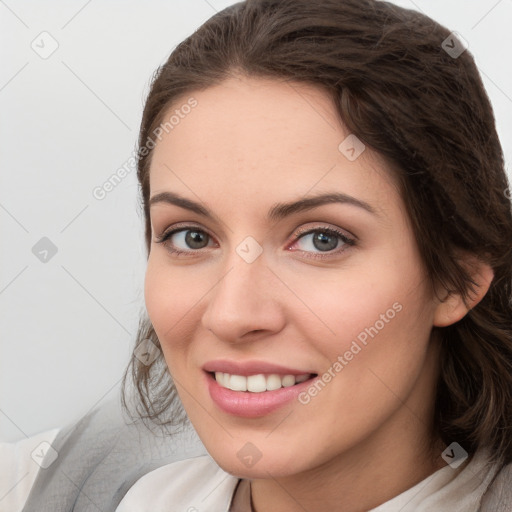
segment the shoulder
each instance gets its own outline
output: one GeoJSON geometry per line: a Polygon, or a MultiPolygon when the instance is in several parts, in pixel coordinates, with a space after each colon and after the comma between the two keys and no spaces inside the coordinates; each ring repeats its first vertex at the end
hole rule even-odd
{"type": "Polygon", "coordinates": [[[178,428],[168,429],[165,435],[160,431],[152,431],[139,422],[128,422],[121,409],[117,397],[99,405],[78,421],[72,422],[61,429],[52,445],[59,457],[50,467],[39,473],[30,492],[23,512],[53,512],[57,510],[72,510],[76,512],[89,510],[91,499],[100,510],[115,510],[128,491],[141,477],[157,468],[170,463],[206,454],[206,451],[192,427],[188,425],[178,428]]]}
{"type": "Polygon", "coordinates": [[[512,510],[512,463],[511,463],[504,466],[497,472],[495,477],[487,489],[481,500],[481,507],[479,512],[508,512],[512,510]]]}
{"type": "Polygon", "coordinates": [[[26,501],[38,473],[53,463],[57,456],[52,444],[60,429],[55,428],[16,442],[0,442],[0,486],[1,510],[7,510],[11,512],[21,511],[26,501]]]}
{"type": "Polygon", "coordinates": [[[191,511],[200,510],[228,510],[231,499],[239,479],[223,471],[209,455],[192,457],[163,466],[143,476],[128,491],[115,512],[151,512],[155,510],[165,510],[169,503],[172,503],[175,510],[191,511]]]}

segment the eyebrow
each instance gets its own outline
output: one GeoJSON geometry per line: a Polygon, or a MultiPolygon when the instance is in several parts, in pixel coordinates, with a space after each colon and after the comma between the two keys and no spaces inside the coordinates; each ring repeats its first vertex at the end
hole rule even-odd
{"type": "MultiPolygon", "coordinates": [[[[336,193],[326,193],[319,195],[285,203],[276,203],[270,208],[267,216],[269,220],[275,222],[296,213],[309,210],[327,204],[339,203],[359,207],[374,215],[378,215],[375,209],[368,203],[347,194],[335,192],[336,193]]],[[[207,208],[196,202],[178,195],[172,192],[165,192],[159,193],[150,198],[149,206],[159,203],[165,203],[174,205],[189,210],[207,218],[213,220],[214,216],[207,208]]]]}

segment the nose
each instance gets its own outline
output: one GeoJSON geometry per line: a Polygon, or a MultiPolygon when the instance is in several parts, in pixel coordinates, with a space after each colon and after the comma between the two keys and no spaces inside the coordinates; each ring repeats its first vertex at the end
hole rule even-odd
{"type": "Polygon", "coordinates": [[[250,264],[234,253],[218,282],[206,297],[208,302],[202,317],[202,324],[204,328],[211,330],[218,339],[232,343],[251,341],[277,333],[284,328],[285,322],[283,287],[279,280],[267,265],[263,254],[250,264]]]}

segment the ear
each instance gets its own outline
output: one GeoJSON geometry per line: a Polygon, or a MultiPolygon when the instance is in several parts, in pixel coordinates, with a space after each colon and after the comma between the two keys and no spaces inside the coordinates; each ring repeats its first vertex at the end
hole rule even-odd
{"type": "Polygon", "coordinates": [[[438,304],[434,313],[434,320],[433,325],[439,327],[444,327],[455,323],[460,320],[473,308],[481,301],[486,294],[494,277],[494,272],[491,266],[485,262],[472,255],[465,254],[461,259],[460,263],[469,271],[472,278],[476,285],[473,292],[470,291],[466,304],[461,295],[444,290],[445,298],[438,304]]]}

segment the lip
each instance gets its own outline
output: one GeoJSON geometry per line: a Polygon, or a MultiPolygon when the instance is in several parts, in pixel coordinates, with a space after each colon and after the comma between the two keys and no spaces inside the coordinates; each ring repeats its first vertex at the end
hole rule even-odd
{"type": "MultiPolygon", "coordinates": [[[[314,380],[319,377],[316,374],[312,377],[304,382],[287,387],[282,387],[276,390],[257,393],[245,391],[234,391],[223,387],[219,385],[212,374],[205,370],[204,373],[206,384],[211,398],[218,408],[224,412],[236,416],[246,418],[256,418],[264,416],[271,413],[293,401],[299,394],[302,391],[311,385],[314,380]]],[[[274,370],[273,373],[279,373],[274,370]]]]}
{"type": "Polygon", "coordinates": [[[283,366],[268,362],[255,360],[247,361],[217,360],[213,360],[204,364],[202,368],[205,372],[221,372],[236,375],[247,376],[259,374],[267,374],[292,375],[296,376],[300,375],[317,373],[308,369],[304,370],[288,368],[283,366]]]}

